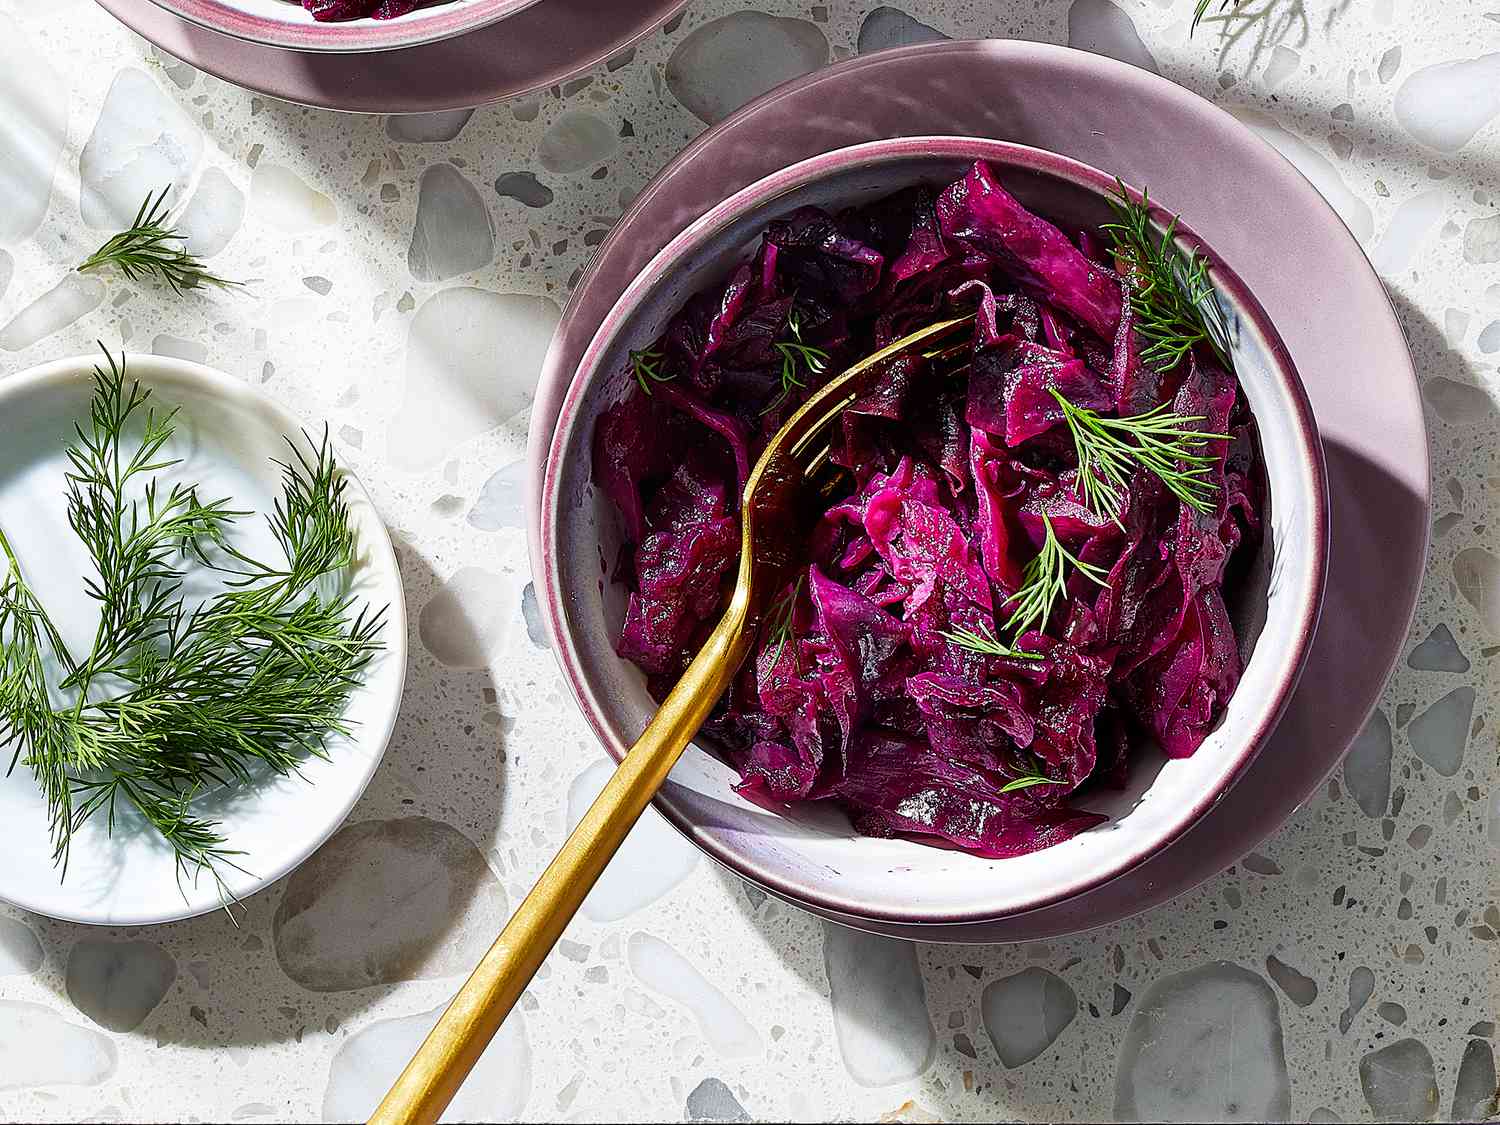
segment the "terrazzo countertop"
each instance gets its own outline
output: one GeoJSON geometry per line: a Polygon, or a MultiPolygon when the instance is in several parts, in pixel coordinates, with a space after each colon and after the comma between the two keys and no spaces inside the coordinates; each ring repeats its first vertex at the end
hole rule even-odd
{"type": "Polygon", "coordinates": [[[202,360],[263,388],[314,424],[328,419],[341,456],[367,482],[399,546],[413,629],[407,700],[385,763],[344,829],[303,869],[248,901],[238,929],[221,916],[138,930],[94,930],[0,908],[0,1119],[336,1121],[365,1115],[609,770],[567,696],[538,622],[522,527],[523,447],[532,386],[561,303],[623,204],[695,134],[771,84],[856,52],[946,34],[1064,41],[1150,67],[1237,113],[1307,173],[1365,245],[1397,299],[1425,383],[1436,495],[1429,578],[1399,672],[1344,768],[1255,854],[1181,899],[1124,923],[1048,944],[977,948],[914,945],[827,926],[717,870],[649,811],[458,1100],[464,1118],[562,1120],[1286,1118],[1317,1121],[1486,1116],[1495,1110],[1494,1026],[1500,1001],[1500,791],[1490,667],[1500,649],[1500,490],[1496,366],[1500,343],[1500,15],[1489,0],[1251,0],[1233,38],[1188,33],[1189,0],[903,0],[902,4],[699,1],[635,51],[544,95],[459,113],[390,120],[311,111],[239,91],[155,51],[86,0],[0,0],[0,375],[106,343],[202,360]],[[181,224],[218,273],[254,280],[246,295],[168,293],[68,272],[146,193],[170,181],[187,201],[181,224]]]}

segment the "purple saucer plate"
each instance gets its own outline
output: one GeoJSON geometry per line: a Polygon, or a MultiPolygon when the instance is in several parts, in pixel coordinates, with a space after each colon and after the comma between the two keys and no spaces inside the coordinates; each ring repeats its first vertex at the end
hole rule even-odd
{"type": "Polygon", "coordinates": [[[1281,156],[1223,111],[1163,78],[1106,58],[1042,43],[984,41],[926,44],[857,58],[786,84],[752,103],[700,137],[648,184],[602,246],[564,313],[534,400],[530,441],[529,519],[534,569],[540,572],[540,481],[559,411],[581,357],[604,317],[636,274],[681,229],[728,195],[765,175],[812,155],[868,140],[925,133],[985,136],[1045,148],[1149,186],[1154,201],[1177,212],[1233,266],[1274,322],[1306,387],[1323,439],[1328,470],[1332,529],[1327,591],[1321,623],[1298,689],[1265,750],[1211,811],[1173,843],[1112,880],[1062,901],[997,920],[964,924],[883,923],[819,910],[837,921],[899,936],[960,942],[1016,941],[1055,936],[1118,920],[1181,894],[1236,861],[1284,822],[1333,770],[1368,718],[1395,663],[1411,621],[1426,555],[1430,482],[1425,426],[1411,358],[1386,293],[1356,242],[1322,198],[1281,156]]]}
{"type": "Polygon", "coordinates": [[[169,54],[227,82],[273,97],[313,107],[368,113],[415,113],[467,108],[540,90],[590,69],[635,44],[685,6],[686,0],[542,0],[504,19],[468,33],[417,46],[371,54],[286,50],[269,47],[208,29],[165,10],[152,0],[98,0],[99,4],[127,26],[169,54]]]}

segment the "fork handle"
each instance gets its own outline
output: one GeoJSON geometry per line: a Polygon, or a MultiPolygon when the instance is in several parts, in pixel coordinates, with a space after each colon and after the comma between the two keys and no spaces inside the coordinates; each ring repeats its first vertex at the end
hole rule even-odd
{"type": "Polygon", "coordinates": [[[571,834],[438,1021],[370,1119],[372,1125],[426,1125],[437,1121],[625,838],[733,678],[752,645],[753,633],[743,627],[747,616],[736,600],[571,834]]]}

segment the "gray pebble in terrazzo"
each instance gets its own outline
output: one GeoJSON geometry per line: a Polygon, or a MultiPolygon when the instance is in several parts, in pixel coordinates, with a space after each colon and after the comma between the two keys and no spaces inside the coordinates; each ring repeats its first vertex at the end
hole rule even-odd
{"type": "Polygon", "coordinates": [[[763,1048],[760,1034],[735,1003],[681,954],[661,939],[642,932],[636,932],[629,938],[626,948],[626,959],[631,971],[642,985],[686,1008],[695,1019],[700,1033],[713,1049],[726,1058],[747,1058],[760,1055],[763,1048]]]}
{"type": "Polygon", "coordinates": [[[193,66],[180,61],[154,44],[150,49],[150,56],[179,88],[186,89],[192,85],[199,73],[193,66]]]}
{"type": "Polygon", "coordinates": [[[240,228],[246,209],[246,195],[220,168],[212,167],[204,172],[187,204],[175,221],[178,230],[184,236],[186,249],[200,258],[208,259],[223,251],[240,228]]]}
{"type": "Polygon", "coordinates": [[[141,1025],[154,1008],[162,1001],[177,975],[176,961],[156,944],[142,941],[121,942],[85,939],[76,943],[69,953],[66,972],[66,989],[69,998],[78,1009],[99,1025],[111,1031],[130,1031],[141,1025]]]}
{"type": "Polygon", "coordinates": [[[1452,564],[1453,579],[1462,597],[1477,610],[1492,636],[1500,636],[1500,560],[1484,548],[1466,548],[1458,553],[1452,564]]]}
{"type": "Polygon", "coordinates": [[[1433,1059],[1427,1047],[1415,1038],[1407,1038],[1368,1053],[1360,1060],[1359,1071],[1361,1086],[1367,1103],[1378,1120],[1408,1122],[1432,1120],[1439,1109],[1433,1059]]]}
{"type": "Polygon", "coordinates": [[[0,915],[0,976],[31,974],[41,967],[43,960],[43,950],[37,938],[25,923],[0,915]]]}
{"type": "Polygon", "coordinates": [[[859,28],[856,52],[863,54],[895,47],[947,40],[949,36],[900,10],[887,6],[874,8],[866,17],[859,28]]]}
{"type": "Polygon", "coordinates": [[[1500,112],[1500,52],[1478,57],[1438,63],[1417,70],[1404,81],[1394,96],[1395,119],[1419,142],[1446,153],[1458,152],[1500,112]]]}
{"type": "Polygon", "coordinates": [[[562,114],[550,125],[537,145],[537,159],[545,170],[555,173],[573,173],[598,164],[612,155],[620,145],[616,128],[595,115],[585,111],[570,111],[562,114]]]}
{"type": "Polygon", "coordinates": [[[1379,817],[1385,814],[1390,797],[1393,748],[1391,725],[1383,710],[1377,709],[1357,737],[1343,763],[1343,782],[1366,816],[1379,817]]]}
{"type": "Polygon", "coordinates": [[[1463,761],[1476,694],[1472,687],[1464,686],[1447,693],[1426,710],[1415,717],[1408,728],[1408,735],[1414,752],[1444,777],[1455,777],[1463,761]]]}
{"type": "Polygon", "coordinates": [[[1216,962],[1158,980],[1140,1001],[1119,1056],[1114,1114],[1124,1121],[1242,1121],[1285,1120],[1290,1113],[1290,1092],[1279,1010],[1275,993],[1260,976],[1232,963],[1216,962]],[[1235,1059],[1233,1067],[1222,1065],[1225,1058],[1235,1059]]]}
{"type": "Polygon", "coordinates": [[[418,622],[418,632],[423,645],[435,658],[448,667],[474,669],[485,667],[504,639],[515,603],[511,583],[497,573],[478,567],[465,567],[450,577],[421,610],[418,622]]]}
{"type": "Polygon", "coordinates": [[[850,1074],[862,1086],[887,1086],[919,1076],[927,1070],[935,1054],[936,1037],[929,1014],[915,945],[910,942],[866,933],[831,923],[824,923],[824,960],[839,1051],[850,1074]]]}
{"type": "Polygon", "coordinates": [[[1471,219],[1464,229],[1462,246],[1465,260],[1471,264],[1481,265],[1500,262],[1500,214],[1471,219]]]}
{"type": "Polygon", "coordinates": [[[467,973],[491,943],[506,915],[505,895],[477,847],[454,828],[423,816],[396,820],[359,822],[345,827],[292,875],[272,923],[276,959],[291,980],[315,992],[343,991],[407,980],[430,979],[467,973]]]}
{"type": "Polygon", "coordinates": [[[691,113],[707,124],[716,124],[742,105],[781,84],[827,63],[830,49],[823,31],[811,22],[746,10],[732,13],[701,25],[682,40],[666,64],[666,83],[673,96],[691,113]]]}
{"type": "MultiPolygon", "coordinates": [[[[699,853],[654,810],[648,810],[631,830],[616,855],[581,906],[581,914],[595,923],[613,922],[633,914],[669,893],[697,867],[699,853]]],[[[576,826],[614,771],[613,763],[600,761],[583,770],[567,788],[567,811],[569,831],[576,826]]]]}
{"type": "Polygon", "coordinates": [[[1250,852],[1242,859],[1242,864],[1247,870],[1259,875],[1268,876],[1281,875],[1281,868],[1274,860],[1258,852],[1250,852]]]}
{"type": "Polygon", "coordinates": [[[1382,54],[1377,69],[1378,77],[1382,83],[1387,83],[1393,78],[1400,67],[1402,58],[1402,49],[1399,44],[1388,49],[1382,54]]]}
{"type": "Polygon", "coordinates": [[[1316,981],[1281,960],[1274,955],[1269,955],[1266,960],[1267,973],[1289,998],[1300,1007],[1306,1007],[1317,1001],[1318,987],[1316,981]]]}
{"type": "Polygon", "coordinates": [[[386,125],[387,136],[394,141],[416,143],[436,143],[452,141],[457,138],[474,114],[474,108],[425,113],[392,115],[387,118],[386,125]]]}
{"type": "Polygon", "coordinates": [[[528,636],[532,643],[540,648],[550,648],[550,641],[541,615],[534,583],[528,582],[522,592],[522,612],[528,636]]]}
{"type": "Polygon", "coordinates": [[[204,145],[203,134],[174,99],[167,96],[150,76],[135,68],[125,68],[115,76],[92,131],[79,156],[79,205],[84,224],[99,230],[119,230],[128,225],[146,195],[170,187],[169,202],[179,200],[201,158],[204,145]]]}
{"type": "MultiPolygon", "coordinates": [[[[445,1004],[419,1014],[375,1021],[343,1040],[329,1065],[327,1086],[322,1103],[323,1122],[364,1121],[370,1116],[407,1059],[414,1053],[445,1008],[445,1004]]],[[[448,1121],[510,1121],[522,1117],[532,1086],[532,1055],[523,1014],[517,1011],[507,1018],[442,1117],[448,1121]]]]}
{"type": "Polygon", "coordinates": [[[68,274],[55,286],[42,294],[18,312],[0,331],[0,350],[19,351],[68,326],[95,309],[103,302],[105,286],[98,278],[73,272],[68,274]]]}
{"type": "Polygon", "coordinates": [[[524,527],[525,521],[523,493],[527,477],[527,467],[524,460],[515,462],[497,471],[485,481],[467,518],[469,524],[482,531],[493,532],[509,527],[513,528],[524,527]]]}
{"type": "Polygon", "coordinates": [[[1160,72],[1156,61],[1142,41],[1133,22],[1128,14],[1109,0],[1074,0],[1068,15],[1068,46],[1110,57],[1155,73],[1160,72]]]}
{"type": "Polygon", "coordinates": [[[1500,320],[1492,320],[1482,329],[1478,336],[1477,343],[1480,350],[1483,354],[1490,355],[1500,350],[1500,320]]]}
{"type": "Polygon", "coordinates": [[[117,1069],[118,1053],[114,1043],[103,1033],[69,1020],[39,1004],[0,999],[0,1080],[0,1090],[77,1085],[94,1086],[111,1077],[117,1069]]]}
{"type": "Polygon", "coordinates": [[[1073,989],[1058,976],[1038,966],[1031,966],[1016,974],[991,983],[983,991],[980,1002],[983,1026],[1005,1067],[1013,1069],[1027,1064],[1045,1052],[1077,1016],[1078,1002],[1073,989]]]}
{"type": "MultiPolygon", "coordinates": [[[[1267,89],[1275,89],[1293,75],[1300,65],[1301,60],[1298,52],[1284,44],[1277,44],[1272,47],[1269,60],[1262,74],[1262,82],[1267,89]]],[[[1335,147],[1336,153],[1343,159],[1348,159],[1349,151],[1339,152],[1335,144],[1335,135],[1330,135],[1329,139],[1330,147],[1335,147]]],[[[1352,150],[1352,142],[1348,146],[1352,150]]]]}
{"type": "Polygon", "coordinates": [[[468,179],[451,164],[437,163],[426,169],[420,178],[418,202],[408,254],[408,265],[414,278],[426,282],[441,281],[481,269],[494,259],[495,241],[493,222],[478,191],[468,179]]]}
{"type": "Polygon", "coordinates": [[[536,208],[545,207],[554,200],[553,190],[539,181],[534,173],[522,171],[504,173],[494,181],[494,189],[501,196],[515,199],[527,207],[536,208]]]}
{"type": "Polygon", "coordinates": [[[153,337],[151,344],[151,352],[155,355],[177,358],[196,363],[206,363],[208,356],[208,349],[198,341],[184,339],[163,333],[153,337]]]}
{"type": "Polygon", "coordinates": [[[685,1106],[688,1121],[723,1122],[750,1122],[752,1118],[721,1079],[710,1076],[701,1082],[687,1095],[685,1106]]]}
{"type": "Polygon", "coordinates": [[[252,217],[286,233],[305,233],[336,223],[339,209],[330,197],[310,185],[296,172],[281,166],[263,162],[256,165],[251,179],[250,196],[250,212],[252,217]]]}
{"type": "Polygon", "coordinates": [[[1428,381],[1423,387],[1423,397],[1441,419],[1451,424],[1472,424],[1489,421],[1492,411],[1492,404],[1489,395],[1478,387],[1439,376],[1428,381]]]}
{"type": "Polygon", "coordinates": [[[1467,672],[1471,664],[1459,647],[1447,625],[1439,624],[1432,631],[1408,656],[1408,665],[1417,670],[1457,673],[1467,672]]]}
{"type": "Polygon", "coordinates": [[[1500,1112],[1500,1103],[1497,1099],[1497,1078],[1493,1047],[1482,1039],[1472,1039],[1466,1045],[1459,1067],[1448,1119],[1455,1121],[1488,1120],[1500,1112]]]}
{"type": "MultiPolygon", "coordinates": [[[[397,423],[387,431],[388,464],[403,472],[429,468],[452,456],[458,445],[507,424],[518,442],[525,437],[522,414],[530,404],[537,376],[561,310],[552,298],[518,293],[498,293],[472,286],[452,286],[426,297],[411,320],[407,337],[404,385],[397,423]]],[[[403,295],[396,308],[410,305],[409,296],[403,295]]]]}

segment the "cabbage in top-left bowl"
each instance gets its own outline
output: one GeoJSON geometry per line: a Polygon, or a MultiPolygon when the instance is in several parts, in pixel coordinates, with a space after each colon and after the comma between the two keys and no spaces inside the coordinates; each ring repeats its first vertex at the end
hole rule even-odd
{"type": "Polygon", "coordinates": [[[464,34],[500,21],[530,6],[537,0],[420,0],[415,9],[390,19],[361,18],[331,22],[316,21],[299,0],[152,0],[167,11],[210,30],[266,46],[308,52],[357,53],[413,47],[464,34]]]}

